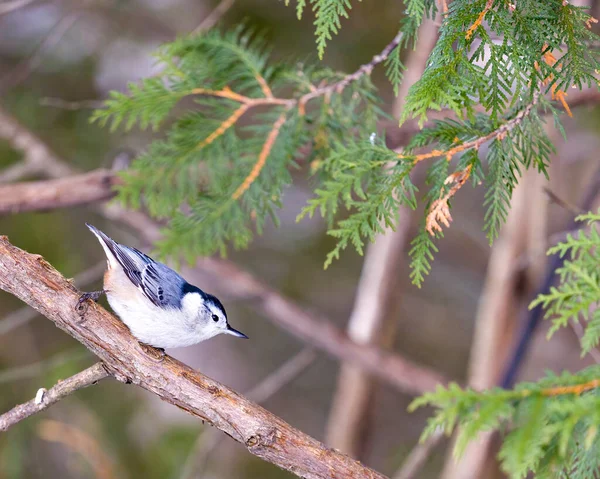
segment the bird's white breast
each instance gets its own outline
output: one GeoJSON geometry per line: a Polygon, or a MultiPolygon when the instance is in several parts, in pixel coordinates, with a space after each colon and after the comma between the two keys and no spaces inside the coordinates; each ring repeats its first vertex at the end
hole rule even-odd
{"type": "Polygon", "coordinates": [[[153,304],[129,279],[120,267],[112,267],[106,272],[104,285],[109,303],[112,309],[129,328],[134,336],[143,343],[160,348],[185,347],[199,342],[205,339],[199,330],[197,317],[186,313],[178,308],[160,308],[153,304]]]}

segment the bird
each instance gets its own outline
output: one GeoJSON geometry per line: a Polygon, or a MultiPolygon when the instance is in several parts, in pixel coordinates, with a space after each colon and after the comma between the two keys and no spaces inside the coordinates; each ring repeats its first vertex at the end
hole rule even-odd
{"type": "Polygon", "coordinates": [[[143,345],[151,346],[164,352],[164,348],[174,348],[190,346],[209,339],[220,334],[227,334],[240,338],[249,338],[244,334],[229,325],[225,308],[218,298],[189,283],[175,271],[164,264],[158,262],[135,248],[119,244],[94,226],[85,224],[99,241],[107,258],[107,270],[104,276],[103,290],[85,293],[79,299],[78,306],[88,299],[96,301],[105,293],[112,309],[129,328],[134,337],[143,345]]]}

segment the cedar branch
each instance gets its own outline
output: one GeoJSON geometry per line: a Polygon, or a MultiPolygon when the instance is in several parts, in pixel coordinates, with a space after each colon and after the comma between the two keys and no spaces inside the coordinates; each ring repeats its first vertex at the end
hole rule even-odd
{"type": "Polygon", "coordinates": [[[257,178],[265,164],[268,157],[276,141],[281,128],[285,122],[286,118],[286,114],[283,112],[273,125],[273,126],[267,137],[259,155],[258,160],[247,177],[245,178],[243,182],[235,191],[232,196],[233,201],[239,199],[257,178]]]}
{"type": "Polygon", "coordinates": [[[495,130],[486,135],[467,142],[461,143],[447,150],[441,150],[435,149],[426,153],[415,155],[408,155],[398,154],[397,158],[404,159],[409,159],[416,163],[428,159],[445,156],[449,162],[454,155],[474,148],[478,149],[487,142],[496,138],[501,139],[506,136],[509,132],[517,126],[533,111],[539,99],[539,95],[535,95],[533,101],[519,111],[516,116],[503,124],[495,130]]]}

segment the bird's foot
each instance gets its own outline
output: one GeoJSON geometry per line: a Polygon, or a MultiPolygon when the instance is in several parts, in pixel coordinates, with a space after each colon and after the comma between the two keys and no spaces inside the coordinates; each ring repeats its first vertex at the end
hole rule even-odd
{"type": "Polygon", "coordinates": [[[89,305],[85,302],[90,299],[95,302],[99,299],[101,295],[106,293],[105,289],[100,291],[86,292],[81,295],[75,307],[79,314],[81,318],[81,322],[85,321],[84,317],[89,305]]]}
{"type": "Polygon", "coordinates": [[[144,352],[144,354],[154,361],[159,363],[164,361],[166,354],[164,348],[157,348],[146,344],[141,342],[139,342],[140,349],[144,352]]]}

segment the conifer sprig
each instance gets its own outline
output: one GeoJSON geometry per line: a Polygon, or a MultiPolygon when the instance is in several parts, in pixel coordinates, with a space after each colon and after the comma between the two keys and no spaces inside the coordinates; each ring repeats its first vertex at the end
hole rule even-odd
{"type": "Polygon", "coordinates": [[[599,467],[600,437],[597,432],[600,421],[600,394],[600,366],[593,366],[573,375],[568,373],[558,376],[551,375],[536,383],[521,383],[513,390],[493,389],[481,392],[462,388],[454,383],[418,398],[410,406],[410,411],[425,406],[433,406],[436,411],[423,433],[421,440],[425,440],[440,428],[449,434],[455,429],[459,430],[454,451],[457,457],[461,456],[469,442],[475,439],[480,433],[496,430],[502,432],[502,445],[499,456],[503,470],[513,479],[524,478],[533,473],[538,477],[547,479],[576,477],[590,479],[596,475],[584,475],[590,464],[599,467]]]}
{"type": "Polygon", "coordinates": [[[124,175],[124,183],[120,188],[120,198],[133,207],[145,205],[153,216],[171,219],[159,248],[163,255],[181,254],[191,262],[195,257],[218,251],[225,255],[228,242],[237,248],[245,248],[253,236],[252,229],[260,233],[267,217],[277,221],[275,210],[279,205],[283,186],[291,181],[288,170],[297,151],[308,142],[317,146],[318,137],[327,137],[329,141],[319,143],[319,154],[332,155],[334,145],[352,140],[345,132],[355,130],[358,135],[366,136],[376,128],[376,121],[380,114],[369,76],[374,67],[384,61],[401,40],[401,33],[378,55],[351,75],[341,75],[326,69],[299,71],[281,65],[275,69],[268,65],[261,40],[242,29],[228,34],[210,32],[201,36],[187,38],[164,46],[157,55],[166,67],[160,76],[130,87],[129,94],[113,93],[104,110],[97,110],[92,119],[117,128],[123,121],[128,129],[137,123],[143,128],[158,127],[181,100],[188,98],[195,106],[173,123],[165,140],[155,141],[124,175]],[[248,116],[254,123],[249,126],[241,125],[240,121],[248,116]],[[276,96],[284,88],[292,93],[289,97],[276,96]],[[321,99],[321,107],[311,104],[321,99]]]}

